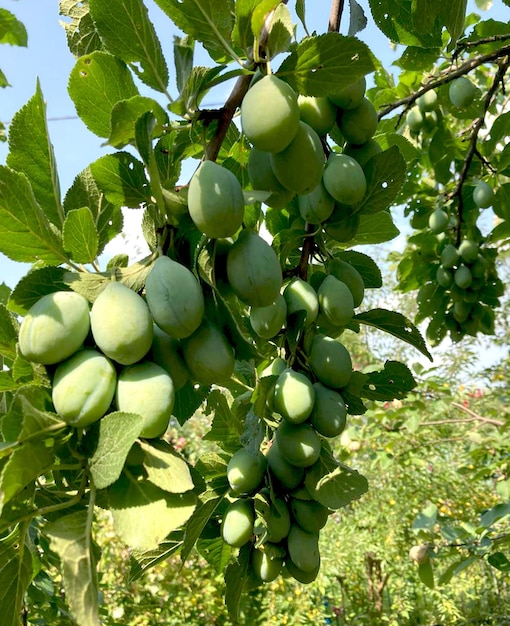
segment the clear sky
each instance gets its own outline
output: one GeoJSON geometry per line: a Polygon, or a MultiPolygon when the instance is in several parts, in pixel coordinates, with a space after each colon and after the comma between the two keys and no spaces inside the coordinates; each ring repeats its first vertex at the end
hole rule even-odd
{"type": "MultiPolygon", "coordinates": [[[[75,61],[67,47],[64,29],[59,23],[58,0],[5,0],[0,4],[15,14],[26,26],[28,33],[28,48],[23,48],[0,45],[0,65],[12,86],[0,91],[0,120],[6,123],[10,121],[15,112],[33,96],[38,78],[47,104],[47,112],[50,135],[55,151],[63,195],[76,175],[91,162],[113,149],[102,145],[103,140],[90,133],[76,115],[73,103],[67,93],[67,80],[75,61]]],[[[179,33],[151,0],[147,0],[146,4],[163,46],[169,67],[172,68],[172,45],[174,35],[179,33]]],[[[395,56],[384,36],[372,25],[358,36],[369,44],[372,50],[387,66],[395,56]]],[[[307,3],[308,8],[314,5],[314,11],[308,10],[307,17],[310,30],[326,31],[330,3],[325,0],[314,0],[307,3]]],[[[12,288],[26,272],[29,266],[10,261],[0,253],[0,282],[4,282],[12,288]]],[[[508,19],[510,11],[501,0],[494,0],[493,6],[487,15],[496,19],[508,19]]],[[[218,105],[223,94],[209,94],[206,105],[218,105]]],[[[0,163],[5,163],[7,144],[0,144],[0,163]]],[[[347,8],[342,20],[341,32],[345,33],[348,26],[348,12],[347,8]]],[[[367,0],[358,0],[365,10],[371,24],[367,0]]],[[[204,55],[195,61],[201,64],[211,64],[210,60],[204,55]]],[[[476,10],[474,0],[470,0],[470,10],[476,10]]]]}

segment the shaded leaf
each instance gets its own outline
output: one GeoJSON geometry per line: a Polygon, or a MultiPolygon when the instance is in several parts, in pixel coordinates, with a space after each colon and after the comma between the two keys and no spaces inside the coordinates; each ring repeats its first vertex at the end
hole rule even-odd
{"type": "Polygon", "coordinates": [[[94,223],[93,215],[88,207],[84,207],[79,209],[75,209],[67,213],[63,227],[63,244],[64,248],[71,259],[78,263],[92,263],[98,254],[99,246],[99,235],[96,227],[94,223]]]}
{"type": "Polygon", "coordinates": [[[66,34],[68,47],[73,54],[78,57],[95,51],[105,49],[92,20],[89,9],[88,0],[60,0],[59,5],[59,13],[64,16],[69,17],[70,21],[64,20],[62,23],[66,34]]]}
{"type": "Polygon", "coordinates": [[[147,475],[147,479],[160,488],[171,493],[183,493],[194,488],[189,466],[186,462],[173,448],[170,444],[162,440],[154,440],[150,442],[142,441],[140,443],[141,448],[145,454],[143,465],[147,475]]]}
{"type": "Polygon", "coordinates": [[[27,535],[18,528],[0,540],[0,604],[2,608],[2,624],[6,626],[19,626],[24,596],[33,576],[33,561],[32,548],[27,535]]]}
{"type": "Polygon", "coordinates": [[[365,398],[373,400],[386,401],[390,401],[397,398],[403,398],[416,386],[416,382],[409,369],[406,365],[397,361],[386,361],[384,365],[384,369],[380,371],[368,373],[368,381],[363,387],[361,395],[365,398]]]}

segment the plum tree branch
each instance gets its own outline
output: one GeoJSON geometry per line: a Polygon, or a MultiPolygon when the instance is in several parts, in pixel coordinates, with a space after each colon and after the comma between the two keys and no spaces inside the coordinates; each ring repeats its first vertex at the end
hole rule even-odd
{"type": "Polygon", "coordinates": [[[438,78],[432,80],[418,89],[417,91],[382,108],[378,115],[379,119],[384,117],[396,109],[404,106],[404,111],[414,104],[417,99],[424,94],[441,86],[448,83],[457,78],[467,74],[478,67],[487,63],[495,62],[499,59],[503,59],[510,54],[510,45],[507,45],[495,51],[477,56],[462,63],[457,69],[453,70],[447,69],[440,73],[438,78]]]}
{"type": "Polygon", "coordinates": [[[340,28],[341,17],[343,12],[344,6],[344,0],[332,0],[329,19],[328,26],[328,32],[338,32],[340,28]]]}
{"type": "Polygon", "coordinates": [[[499,427],[504,426],[505,422],[504,421],[483,417],[462,404],[456,402],[452,402],[451,405],[467,413],[471,417],[466,419],[448,419],[429,421],[420,423],[423,426],[441,425],[450,424],[460,424],[472,422],[480,422],[484,424],[488,424],[499,427]]]}

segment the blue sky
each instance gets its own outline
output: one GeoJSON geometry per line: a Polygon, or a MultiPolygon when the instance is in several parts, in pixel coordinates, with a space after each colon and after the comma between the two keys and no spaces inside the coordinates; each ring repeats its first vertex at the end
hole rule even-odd
{"type": "MultiPolygon", "coordinates": [[[[1,5],[14,13],[26,26],[28,33],[28,48],[22,48],[0,45],[0,66],[13,86],[0,90],[0,120],[7,124],[18,109],[32,97],[38,78],[47,104],[47,112],[50,135],[55,151],[63,195],[77,174],[91,162],[112,150],[102,145],[102,140],[91,133],[76,116],[74,106],[67,92],[67,80],[75,61],[67,47],[64,29],[59,23],[58,0],[4,0],[1,5]]],[[[148,0],[149,12],[164,48],[168,64],[172,68],[172,47],[173,37],[177,32],[169,21],[152,2],[148,0]]],[[[395,56],[387,41],[375,27],[369,26],[360,36],[383,62],[387,66],[395,56]]],[[[28,266],[8,260],[0,252],[0,281],[14,287],[18,280],[27,272],[28,266]]],[[[323,32],[328,24],[329,2],[314,0],[309,6],[316,3],[317,9],[306,14],[310,29],[323,32]]],[[[509,11],[500,0],[494,0],[493,8],[486,15],[495,19],[508,19],[509,11]]],[[[218,104],[223,94],[211,94],[206,104],[218,104]]],[[[7,144],[0,144],[0,163],[5,163],[7,144]]],[[[345,33],[348,25],[347,9],[342,21],[341,32],[345,33]]],[[[203,55],[195,60],[201,64],[210,64],[209,58],[203,55]]],[[[370,23],[366,0],[358,0],[365,8],[370,23]]],[[[470,9],[475,10],[474,0],[470,0],[470,9]]]]}

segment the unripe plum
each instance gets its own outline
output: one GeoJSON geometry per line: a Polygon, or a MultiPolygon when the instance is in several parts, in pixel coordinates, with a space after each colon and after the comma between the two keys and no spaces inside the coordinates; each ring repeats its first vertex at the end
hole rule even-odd
{"type": "Polygon", "coordinates": [[[490,207],[493,203],[495,196],[492,188],[489,184],[484,181],[480,181],[476,186],[473,192],[473,199],[477,207],[481,208],[485,208],[490,207]]]}
{"type": "Polygon", "coordinates": [[[233,547],[241,547],[247,543],[253,534],[253,529],[255,518],[252,500],[246,499],[238,499],[231,503],[227,508],[223,517],[222,526],[221,530],[223,539],[227,544],[233,547]]]}
{"type": "Polygon", "coordinates": [[[345,139],[350,143],[357,144],[364,144],[374,135],[377,128],[378,120],[377,112],[372,104],[367,98],[363,98],[358,106],[353,109],[342,111],[338,124],[341,132],[345,139]]]}
{"type": "Polygon", "coordinates": [[[430,559],[428,547],[422,544],[413,546],[412,546],[409,552],[409,556],[411,560],[413,560],[419,564],[427,563],[430,559]]]}
{"type": "Polygon", "coordinates": [[[336,108],[329,98],[323,97],[308,96],[298,95],[298,104],[300,111],[300,117],[302,121],[306,123],[316,131],[318,135],[326,135],[333,127],[335,123],[337,113],[336,108]]]}
{"type": "Polygon", "coordinates": [[[297,524],[293,524],[287,538],[287,546],[289,555],[292,562],[301,570],[307,572],[311,572],[315,570],[320,563],[320,557],[318,543],[318,533],[313,532],[311,533],[304,530],[297,524]]]}
{"type": "Polygon", "coordinates": [[[57,414],[66,422],[75,427],[85,427],[103,417],[108,410],[114,397],[117,380],[117,376],[115,368],[110,360],[98,351],[91,349],[86,349],[77,352],[57,366],[52,385],[52,400],[57,414]]]}
{"type": "Polygon", "coordinates": [[[462,289],[467,289],[471,285],[472,281],[472,275],[470,269],[466,265],[462,264],[454,271],[454,280],[456,285],[462,289]]]}
{"type": "Polygon", "coordinates": [[[101,351],[116,362],[125,365],[130,365],[142,359],[147,353],[151,347],[153,335],[153,320],[146,302],[135,292],[120,282],[110,282],[94,301],[91,310],[91,327],[94,340],[101,351]]]}
{"type": "Polygon", "coordinates": [[[192,272],[185,266],[165,256],[160,256],[155,261],[148,275],[146,282],[146,298],[149,309],[154,320],[159,327],[169,335],[178,339],[191,335],[199,327],[204,315],[204,298],[201,286],[192,272]]]}
{"type": "Polygon", "coordinates": [[[465,76],[461,76],[451,81],[449,88],[449,98],[453,105],[458,108],[464,108],[468,106],[473,102],[476,92],[476,88],[472,82],[465,76]]]}
{"type": "Polygon", "coordinates": [[[469,239],[465,239],[461,241],[458,250],[459,254],[463,261],[467,263],[473,263],[477,259],[479,250],[478,245],[475,241],[469,239]]]}
{"type": "Polygon", "coordinates": [[[264,368],[260,375],[260,379],[268,376],[278,376],[287,368],[287,364],[285,360],[280,357],[276,357],[276,358],[272,360],[270,364],[264,368]]]}
{"type": "Polygon", "coordinates": [[[342,109],[354,109],[360,104],[365,94],[366,88],[366,81],[365,76],[363,76],[353,83],[351,83],[333,94],[328,96],[329,100],[338,107],[342,109]]]}
{"type": "Polygon", "coordinates": [[[254,190],[259,190],[270,191],[271,195],[263,202],[268,206],[279,209],[285,207],[291,201],[295,194],[294,192],[287,189],[279,182],[274,173],[271,164],[270,153],[258,149],[254,147],[250,151],[247,164],[248,175],[251,185],[254,190]]]}
{"type": "Polygon", "coordinates": [[[226,266],[228,280],[233,290],[242,301],[251,306],[264,307],[274,303],[280,293],[282,282],[282,272],[278,258],[272,247],[261,237],[256,233],[245,228],[228,252],[226,266]]]}
{"type": "Polygon", "coordinates": [[[290,490],[295,488],[302,482],[304,475],[304,469],[301,467],[296,467],[284,458],[279,449],[278,442],[274,439],[267,454],[268,465],[271,473],[286,490],[290,490]]]}
{"type": "Polygon", "coordinates": [[[243,495],[251,493],[259,487],[263,479],[267,464],[267,458],[260,452],[253,453],[248,448],[241,448],[232,455],[229,461],[227,468],[227,479],[232,490],[237,495],[243,495]]]}
{"type": "Polygon", "coordinates": [[[406,121],[409,128],[413,133],[419,133],[423,126],[424,122],[424,116],[421,110],[418,106],[413,106],[408,112],[406,116],[406,121]]]}
{"type": "Polygon", "coordinates": [[[279,413],[288,423],[298,424],[307,420],[311,413],[314,405],[315,397],[315,392],[312,384],[308,377],[289,368],[282,373],[277,380],[275,385],[273,402],[275,411],[279,413]]]}
{"type": "Polygon", "coordinates": [[[173,382],[168,372],[158,365],[149,361],[145,361],[123,368],[119,374],[115,398],[116,404],[119,411],[138,414],[143,417],[144,423],[140,436],[146,438],[154,438],[163,435],[167,429],[171,418],[175,399],[175,390],[173,382]]]}
{"type": "Polygon", "coordinates": [[[355,308],[361,305],[364,297],[364,292],[365,288],[364,281],[361,275],[355,267],[349,263],[340,259],[335,258],[330,261],[329,268],[329,273],[334,276],[339,280],[345,283],[349,288],[352,294],[355,308]]]}
{"type": "Polygon", "coordinates": [[[320,138],[312,128],[303,122],[299,122],[298,132],[287,147],[281,151],[271,154],[271,163],[275,176],[285,188],[299,194],[307,193],[315,188],[321,180],[324,167],[324,154],[320,138]]]}
{"type": "Polygon", "coordinates": [[[288,315],[304,309],[306,313],[304,323],[309,324],[313,323],[317,317],[319,308],[318,296],[316,292],[310,284],[300,278],[296,277],[291,280],[286,286],[283,292],[283,295],[287,304],[288,315]]]}
{"type": "Polygon", "coordinates": [[[80,294],[70,291],[57,291],[43,296],[29,309],[21,324],[19,332],[19,348],[22,355],[29,360],[34,362],[48,365],[57,363],[69,357],[80,348],[88,334],[90,327],[89,305],[87,300],[80,294]]]}
{"type": "Polygon", "coordinates": [[[324,171],[323,178],[324,186],[332,197],[338,202],[345,205],[354,205],[361,201],[366,193],[367,183],[363,170],[359,163],[353,158],[345,154],[336,154],[331,155],[328,160],[324,171]]]}
{"type": "Polygon", "coordinates": [[[311,224],[319,224],[328,219],[331,215],[335,206],[335,199],[329,194],[322,181],[308,194],[302,194],[297,196],[299,212],[302,218],[307,222],[311,224]]]}
{"type": "Polygon", "coordinates": [[[330,237],[336,241],[343,243],[351,241],[355,236],[358,231],[360,223],[360,219],[359,214],[353,214],[348,213],[341,219],[332,219],[337,217],[337,213],[336,208],[331,218],[323,223],[325,231],[330,237]]]}
{"type": "Polygon", "coordinates": [[[460,256],[458,251],[456,247],[452,244],[447,244],[443,249],[440,257],[442,266],[447,269],[451,269],[456,266],[459,260],[460,256]]]}
{"type": "Polygon", "coordinates": [[[284,570],[297,581],[303,584],[309,584],[315,581],[318,575],[320,568],[320,561],[316,568],[309,572],[302,570],[295,565],[291,559],[287,559],[285,562],[284,570]]]}
{"type": "Polygon", "coordinates": [[[355,159],[362,167],[373,157],[382,152],[382,149],[380,145],[375,139],[371,138],[366,143],[359,145],[349,143],[343,148],[343,153],[355,159]]]}
{"type": "Polygon", "coordinates": [[[274,581],[279,575],[283,566],[283,558],[279,557],[271,557],[266,551],[257,548],[253,550],[252,557],[252,568],[256,576],[261,580],[266,583],[274,581]]]}
{"type": "Polygon", "coordinates": [[[199,230],[212,239],[229,237],[235,234],[241,226],[244,218],[244,198],[241,184],[234,174],[222,166],[210,160],[203,161],[190,181],[188,196],[188,207],[191,218],[199,230]]]}
{"type": "Polygon", "coordinates": [[[156,325],[154,325],[153,338],[150,355],[152,361],[166,370],[172,379],[176,392],[185,385],[189,378],[189,374],[180,352],[180,341],[171,337],[156,325]]]}
{"type": "Polygon", "coordinates": [[[430,215],[428,221],[429,227],[433,233],[437,234],[441,233],[445,231],[449,223],[449,216],[444,210],[440,208],[436,208],[430,215]]]}
{"type": "Polygon", "coordinates": [[[315,403],[310,418],[310,423],[318,433],[326,437],[335,437],[341,434],[345,428],[346,422],[347,411],[345,403],[341,395],[336,391],[326,386],[319,382],[313,384],[315,392],[315,403]]]}
{"type": "Polygon", "coordinates": [[[310,533],[317,533],[326,525],[330,510],[315,500],[304,500],[297,498],[290,498],[290,506],[293,518],[300,528],[310,533]]]}
{"type": "Polygon", "coordinates": [[[200,327],[189,337],[182,341],[182,350],[185,363],[193,379],[201,385],[210,385],[214,383],[224,383],[229,380],[234,370],[235,362],[234,351],[223,333],[215,326],[205,319],[200,327]]]}
{"type": "Polygon", "coordinates": [[[297,93],[286,83],[274,75],[266,75],[251,87],[244,98],[241,107],[241,124],[243,132],[251,143],[258,149],[269,152],[279,152],[286,148],[295,136],[298,129],[300,118],[297,93]]]}
{"type": "Polygon", "coordinates": [[[418,98],[416,102],[422,112],[428,112],[432,111],[436,108],[437,104],[437,93],[433,90],[429,90],[423,94],[418,98]]]}
{"type": "Polygon", "coordinates": [[[327,336],[319,334],[314,337],[311,347],[309,361],[311,367],[320,382],[329,387],[336,388],[340,388],[347,385],[352,374],[352,363],[350,355],[344,345],[337,340],[327,336]]]}
{"type": "Polygon", "coordinates": [[[265,339],[270,339],[276,336],[282,328],[286,320],[287,314],[287,306],[284,297],[279,293],[274,303],[264,307],[251,307],[250,312],[250,323],[253,329],[258,336],[265,339]]]}
{"type": "Polygon", "coordinates": [[[320,439],[315,430],[308,423],[292,424],[283,420],[278,427],[276,431],[276,439],[280,453],[287,462],[298,467],[308,467],[314,464],[318,459],[320,455],[321,444],[320,439]]]}
{"type": "Polygon", "coordinates": [[[328,322],[335,326],[345,326],[352,318],[354,314],[354,300],[351,292],[348,286],[343,282],[337,279],[334,275],[330,274],[322,282],[318,290],[318,296],[320,309],[326,318],[328,322]]]}
{"type": "Polygon", "coordinates": [[[441,265],[437,268],[436,277],[437,282],[441,287],[446,288],[450,287],[452,285],[454,278],[453,272],[449,269],[446,268],[441,265]]]}

